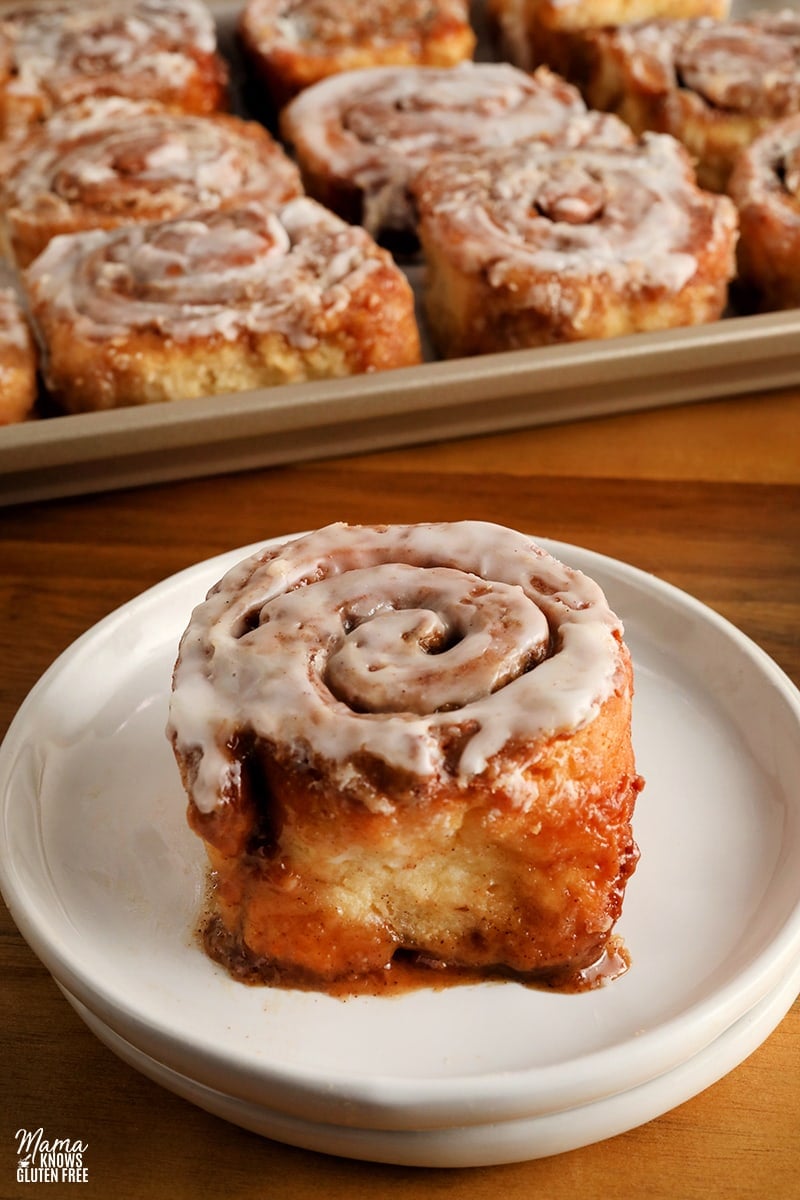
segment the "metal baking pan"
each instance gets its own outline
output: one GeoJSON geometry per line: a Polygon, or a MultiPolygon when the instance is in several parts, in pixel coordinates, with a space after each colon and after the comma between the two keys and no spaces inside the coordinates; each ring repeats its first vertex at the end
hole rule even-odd
{"type": "MultiPolygon", "coordinates": [[[[0,428],[0,504],[4,505],[300,461],[722,397],[800,384],[800,309],[773,314],[728,317],[710,325],[440,362],[338,380],[303,383],[116,411],[52,417],[0,428]]],[[[218,11],[221,45],[230,33],[230,8],[218,11]]]]}

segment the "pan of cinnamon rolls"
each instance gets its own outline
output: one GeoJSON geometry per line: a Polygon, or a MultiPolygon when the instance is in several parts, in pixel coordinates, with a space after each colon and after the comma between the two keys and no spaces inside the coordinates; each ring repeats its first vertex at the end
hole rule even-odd
{"type": "MultiPolygon", "coordinates": [[[[800,112],[800,21],[790,9],[732,15],[723,0],[605,0],[582,5],[544,0],[488,0],[480,30],[464,0],[365,5],[349,0],[242,0],[230,23],[234,54],[222,52],[211,10],[199,0],[96,0],[78,9],[55,0],[29,0],[0,14],[0,243],[38,367],[37,389],[52,414],[130,406],[418,366],[428,359],[514,351],[715,322],[730,312],[795,306],[796,255],[783,253],[791,227],[788,205],[754,202],[755,162],[775,157],[768,138],[800,112]],[[244,109],[235,85],[242,74],[258,105],[244,109]]],[[[786,196],[794,196],[794,152],[788,148],[775,171],[786,196]]],[[[38,407],[16,405],[8,411],[28,415],[38,407]]]]}

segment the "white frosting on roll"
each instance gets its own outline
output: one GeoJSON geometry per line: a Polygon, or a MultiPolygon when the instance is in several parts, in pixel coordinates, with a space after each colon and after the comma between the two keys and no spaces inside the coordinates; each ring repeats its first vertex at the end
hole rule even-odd
{"type": "Polygon", "coordinates": [[[0,29],[10,43],[17,68],[15,77],[7,86],[15,95],[38,94],[43,87],[64,103],[84,93],[91,78],[114,73],[121,77],[130,74],[181,83],[192,69],[191,51],[212,55],[216,48],[216,33],[210,12],[200,0],[106,0],[100,5],[49,4],[21,6],[0,16],[0,29]]]}
{"type": "Polygon", "coordinates": [[[182,212],[190,206],[212,208],[228,199],[259,195],[279,204],[302,191],[297,169],[262,128],[226,115],[194,115],[173,112],[153,103],[110,97],[89,100],[56,113],[18,156],[4,182],[6,204],[19,206],[23,218],[37,212],[49,222],[68,218],[78,205],[107,217],[117,215],[126,220],[163,219],[182,212]]]}
{"type": "Polygon", "coordinates": [[[413,224],[406,191],[413,178],[436,154],[447,151],[507,146],[522,142],[558,142],[565,145],[625,145],[633,141],[629,128],[613,115],[588,112],[576,88],[543,67],[531,75],[506,63],[463,63],[453,67],[380,67],[336,74],[305,90],[287,106],[282,117],[282,132],[295,145],[300,162],[359,188],[363,197],[363,222],[373,233],[383,224],[400,227],[413,224]]]}
{"type": "Polygon", "coordinates": [[[290,762],[322,761],[333,781],[369,806],[387,802],[376,797],[358,758],[364,755],[400,772],[426,778],[452,773],[462,785],[488,769],[509,744],[525,743],[531,759],[538,753],[537,739],[580,728],[592,719],[623,678],[622,626],[596,583],[554,559],[524,535],[489,522],[400,526],[330,526],[276,548],[268,547],[233,568],[196,608],[180,645],[168,725],[178,753],[195,764],[191,793],[200,812],[211,812],[238,788],[240,767],[232,746],[252,734],[290,762]],[[458,732],[457,762],[446,745],[458,732]]]}
{"type": "Polygon", "coordinates": [[[766,116],[776,117],[797,111],[800,106],[800,16],[789,8],[778,12],[755,12],[743,19],[724,21],[708,17],[677,21],[659,20],[623,26],[600,37],[608,37],[623,54],[632,78],[650,95],[679,89],[686,98],[691,95],[726,114],[742,113],[751,117],[766,116]]]}
{"type": "MultiPolygon", "coordinates": [[[[519,146],[478,156],[447,155],[432,163],[418,180],[417,195],[425,235],[466,272],[486,271],[493,287],[507,286],[524,300],[526,272],[534,305],[542,287],[551,287],[560,295],[559,280],[610,281],[622,291],[658,288],[677,293],[694,279],[698,267],[697,252],[713,252],[713,246],[728,241],[737,221],[731,201],[698,190],[684,149],[670,136],[649,134],[639,144],[607,150],[602,147],[519,146]]],[[[566,291],[558,303],[568,303],[566,291]]]]}
{"type": "Polygon", "coordinates": [[[296,345],[310,346],[333,315],[344,310],[377,270],[398,270],[362,229],[351,227],[308,198],[299,197],[273,213],[257,202],[175,220],[55,237],[25,274],[34,302],[47,304],[57,317],[72,322],[83,338],[102,340],[133,331],[156,330],[177,340],[218,335],[233,340],[244,330],[281,332],[296,345]]]}

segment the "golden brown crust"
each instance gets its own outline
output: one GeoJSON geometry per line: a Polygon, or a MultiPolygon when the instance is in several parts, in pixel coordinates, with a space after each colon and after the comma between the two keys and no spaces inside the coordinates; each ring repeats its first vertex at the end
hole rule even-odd
{"type": "Polygon", "coordinates": [[[248,61],[276,107],[280,108],[301,91],[324,78],[340,72],[382,65],[411,65],[450,66],[471,57],[477,40],[468,20],[468,8],[464,0],[376,0],[366,6],[361,0],[249,0],[240,17],[239,33],[248,61]]]}
{"type": "Polygon", "coordinates": [[[729,191],[739,211],[740,237],[738,248],[738,262],[741,281],[752,293],[756,306],[766,310],[800,307],[800,114],[776,123],[759,136],[738,158],[729,182],[729,191]]]}
{"type": "Polygon", "coordinates": [[[32,415],[37,396],[37,368],[35,346],[24,314],[16,294],[11,288],[0,286],[0,425],[22,421],[32,415]]]}
{"type": "Polygon", "coordinates": [[[256,203],[167,222],[71,235],[55,239],[26,272],[26,283],[46,348],[45,375],[51,395],[69,412],[149,403],[385,369],[421,361],[410,285],[388,256],[363,231],[348,226],[303,196],[273,213],[256,203]]]}
{"type": "Polygon", "coordinates": [[[533,152],[523,147],[478,157],[445,156],[420,175],[415,190],[420,219],[420,234],[427,265],[426,310],[438,350],[447,357],[625,334],[711,321],[722,315],[735,265],[736,214],[731,201],[698,190],[686,155],[673,139],[649,134],[639,145],[609,149],[547,147],[533,152]]]}
{"type": "Polygon", "coordinates": [[[800,110],[800,17],[788,9],[778,13],[760,12],[746,19],[724,22],[709,18],[690,21],[652,21],[618,29],[601,30],[587,36],[589,69],[584,89],[589,103],[622,116],[637,133],[648,129],[668,133],[682,141],[695,161],[699,183],[712,190],[724,191],[736,157],[771,123],[800,110]]]}
{"type": "Polygon", "coordinates": [[[27,140],[6,169],[2,187],[6,239],[18,267],[26,268],[54,236],[98,228],[109,229],[140,222],[160,221],[258,198],[275,207],[302,193],[299,171],[262,125],[227,114],[186,115],[157,104],[113,97],[88,100],[60,111],[27,140]]]}
{"type": "Polygon", "coordinates": [[[117,95],[137,99],[154,99],[185,112],[208,113],[227,106],[228,67],[218,52],[210,12],[197,0],[98,0],[78,6],[62,2],[38,3],[34,0],[0,13],[0,137],[15,140],[64,106],[91,96],[117,95]]]}
{"type": "Polygon", "coordinates": [[[214,842],[231,843],[218,829],[206,843],[214,879],[214,910],[242,958],[261,963],[267,979],[328,981],[383,970],[399,949],[447,965],[490,971],[500,968],[536,979],[568,978],[599,959],[621,910],[624,887],[639,858],[631,830],[633,807],[641,784],[635,771],[629,733],[630,695],[621,693],[608,700],[589,729],[551,741],[525,779],[536,802],[526,813],[502,790],[449,785],[419,804],[384,815],[345,800],[316,778],[279,765],[263,747],[256,772],[264,782],[253,825],[237,854],[225,853],[214,842]]]}

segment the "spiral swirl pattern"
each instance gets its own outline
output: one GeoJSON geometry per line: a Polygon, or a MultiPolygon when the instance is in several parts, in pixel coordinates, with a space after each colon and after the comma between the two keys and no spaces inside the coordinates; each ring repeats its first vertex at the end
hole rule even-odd
{"type": "Polygon", "coordinates": [[[172,112],[156,104],[113,97],[83,102],[57,113],[25,147],[5,177],[3,189],[11,235],[19,265],[27,266],[53,235],[89,228],[171,219],[194,209],[204,210],[258,196],[273,208],[302,193],[298,170],[262,126],[223,114],[194,115],[172,112]]]}
{"type": "Polygon", "coordinates": [[[282,130],[304,168],[310,189],[322,188],[317,197],[331,202],[324,181],[356,189],[361,193],[361,220],[374,235],[383,227],[402,228],[414,226],[407,188],[421,169],[442,151],[471,150],[530,142],[609,146],[630,144],[633,137],[625,124],[610,114],[589,113],[577,89],[543,67],[532,76],[506,63],[464,63],[452,68],[414,67],[385,67],[334,76],[303,92],[282,113],[282,130]]]}
{"type": "Polygon", "coordinates": [[[485,269],[495,285],[507,284],[523,295],[525,269],[549,277],[606,279],[623,289],[665,288],[676,293],[694,278],[701,255],[731,240],[736,218],[729,200],[700,192],[694,183],[689,163],[680,146],[670,137],[649,134],[640,144],[612,149],[522,146],[479,156],[445,155],[421,175],[416,189],[423,225],[435,244],[452,247],[452,254],[471,271],[485,269]]]}
{"type": "Polygon", "coordinates": [[[227,574],[194,613],[180,646],[170,713],[170,733],[179,756],[194,763],[193,800],[201,812],[213,811],[237,790],[239,766],[233,748],[255,735],[288,763],[321,762],[341,787],[369,805],[374,799],[369,779],[359,765],[364,755],[407,777],[453,776],[462,784],[498,765],[492,761],[508,747],[525,741],[527,755],[535,754],[535,739],[583,726],[595,716],[604,700],[623,684],[625,656],[619,624],[596,583],[557,561],[523,535],[491,524],[467,521],[453,524],[361,527],[337,524],[250,557],[227,574]]]}
{"type": "Polygon", "coordinates": [[[200,0],[96,0],[79,6],[61,3],[18,7],[0,15],[0,36],[13,71],[13,84],[9,86],[10,110],[6,115],[13,127],[17,104],[19,120],[39,120],[66,105],[91,95],[116,95],[163,100],[188,111],[210,112],[224,106],[228,73],[217,51],[216,35],[211,13],[200,0]]]}
{"type": "Polygon", "coordinates": [[[178,341],[216,336],[232,340],[243,330],[282,332],[294,345],[311,345],[371,280],[400,274],[364,231],[351,228],[308,198],[301,197],[273,212],[256,202],[174,220],[55,238],[27,271],[26,280],[35,305],[49,309],[72,323],[85,339],[103,341],[122,332],[155,330],[178,341]]]}
{"type": "Polygon", "coordinates": [[[744,19],[723,21],[707,18],[672,22],[660,21],[647,22],[617,31],[611,36],[625,52],[633,77],[654,94],[670,92],[678,88],[726,114],[738,112],[753,117],[766,116],[774,119],[797,111],[800,106],[800,17],[787,9],[777,13],[761,12],[744,19]]]}

